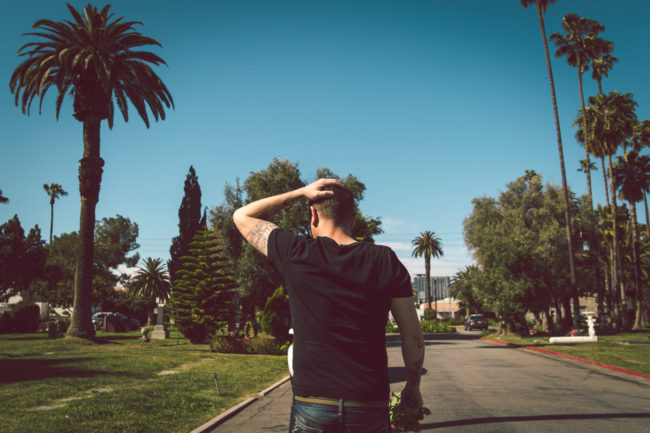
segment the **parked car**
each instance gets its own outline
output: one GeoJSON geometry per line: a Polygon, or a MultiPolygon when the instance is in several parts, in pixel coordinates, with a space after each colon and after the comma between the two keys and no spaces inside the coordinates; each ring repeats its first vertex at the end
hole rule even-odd
{"type": "Polygon", "coordinates": [[[93,324],[96,330],[101,329],[104,323],[104,317],[108,316],[112,317],[117,320],[117,321],[122,329],[127,331],[139,329],[141,325],[137,319],[131,318],[121,313],[117,312],[98,312],[93,314],[92,319],[93,324]]]}
{"type": "Polygon", "coordinates": [[[487,330],[488,328],[488,322],[483,314],[473,314],[469,316],[465,321],[464,328],[466,331],[470,331],[474,329],[487,330]]]}

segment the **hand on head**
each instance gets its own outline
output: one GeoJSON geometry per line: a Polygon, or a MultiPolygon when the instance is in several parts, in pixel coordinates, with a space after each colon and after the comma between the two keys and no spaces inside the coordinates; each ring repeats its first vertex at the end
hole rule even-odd
{"type": "Polygon", "coordinates": [[[334,195],[334,192],[330,190],[325,190],[326,187],[335,185],[341,187],[345,188],[345,185],[337,179],[322,178],[304,187],[303,191],[303,195],[310,200],[317,200],[322,198],[326,198],[334,195]]]}

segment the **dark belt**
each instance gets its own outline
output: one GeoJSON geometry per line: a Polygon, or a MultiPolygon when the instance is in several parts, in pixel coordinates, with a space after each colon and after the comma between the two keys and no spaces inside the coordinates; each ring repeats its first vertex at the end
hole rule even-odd
{"type": "MultiPolygon", "coordinates": [[[[387,401],[361,401],[347,400],[343,400],[343,407],[354,407],[377,408],[381,408],[389,406],[387,401]]],[[[317,397],[304,397],[295,395],[295,400],[302,402],[311,403],[323,404],[335,406],[340,406],[340,400],[336,399],[317,397]]]]}

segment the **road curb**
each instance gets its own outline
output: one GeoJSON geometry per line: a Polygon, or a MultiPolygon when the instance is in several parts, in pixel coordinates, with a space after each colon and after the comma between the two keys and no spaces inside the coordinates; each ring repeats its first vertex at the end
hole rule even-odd
{"type": "Polygon", "coordinates": [[[573,360],[593,365],[604,368],[623,373],[645,378],[650,380],[650,375],[613,366],[599,362],[590,360],[572,355],[531,346],[525,346],[512,343],[482,338],[481,341],[484,341],[514,347],[530,350],[562,357],[573,360]]]}
{"type": "Polygon", "coordinates": [[[234,406],[200,426],[190,432],[191,433],[206,433],[231,418],[254,402],[263,397],[289,380],[291,376],[287,376],[258,393],[257,397],[251,397],[234,406]]]}

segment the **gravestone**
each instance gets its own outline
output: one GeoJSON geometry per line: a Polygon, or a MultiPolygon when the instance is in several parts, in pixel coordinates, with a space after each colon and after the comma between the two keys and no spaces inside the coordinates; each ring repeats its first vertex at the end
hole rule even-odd
{"type": "Polygon", "coordinates": [[[164,324],[164,305],[159,304],[157,308],[157,322],[151,335],[151,339],[166,339],[167,336],[164,324]]]}

